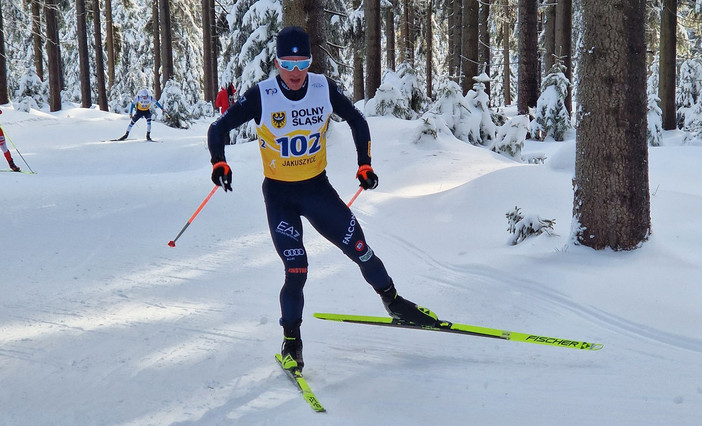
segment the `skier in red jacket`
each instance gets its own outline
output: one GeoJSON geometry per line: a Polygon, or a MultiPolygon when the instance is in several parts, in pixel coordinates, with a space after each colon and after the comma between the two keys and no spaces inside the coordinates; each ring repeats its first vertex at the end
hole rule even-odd
{"type": "Polygon", "coordinates": [[[220,114],[223,114],[234,102],[234,95],[236,91],[232,82],[228,85],[224,85],[227,87],[221,87],[216,98],[215,106],[219,109],[220,114]]]}
{"type": "MultiPolygon", "coordinates": [[[[6,145],[6,142],[3,130],[0,127],[0,149],[3,153],[12,171],[20,172],[20,167],[16,166],[10,153],[6,145]]],[[[2,112],[0,109],[0,115],[2,112]]]]}

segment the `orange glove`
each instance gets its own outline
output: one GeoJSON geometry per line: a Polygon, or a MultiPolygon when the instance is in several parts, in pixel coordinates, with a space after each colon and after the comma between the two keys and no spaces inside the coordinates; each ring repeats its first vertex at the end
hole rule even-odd
{"type": "Polygon", "coordinates": [[[222,186],[225,191],[232,191],[231,183],[232,181],[232,172],[228,164],[224,161],[219,161],[214,164],[212,173],[211,178],[215,185],[222,186]]]}
{"type": "Polygon", "coordinates": [[[375,189],[378,185],[379,178],[374,172],[371,166],[367,164],[359,166],[356,177],[359,179],[360,185],[364,190],[371,189],[375,189]]]}

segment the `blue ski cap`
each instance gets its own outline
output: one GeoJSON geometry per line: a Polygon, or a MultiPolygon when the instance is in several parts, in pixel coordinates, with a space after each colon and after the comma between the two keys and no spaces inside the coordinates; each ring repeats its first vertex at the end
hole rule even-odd
{"type": "Polygon", "coordinates": [[[281,58],[290,56],[311,57],[311,49],[309,36],[304,29],[298,26],[287,26],[280,31],[277,36],[277,48],[276,53],[278,58],[281,58]]]}

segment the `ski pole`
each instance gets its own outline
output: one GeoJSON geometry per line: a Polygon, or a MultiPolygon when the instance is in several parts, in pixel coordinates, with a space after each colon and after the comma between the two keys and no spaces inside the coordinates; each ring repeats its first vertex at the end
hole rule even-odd
{"type": "Polygon", "coordinates": [[[350,207],[363,190],[362,186],[361,188],[360,186],[359,188],[355,194],[352,198],[348,203],[347,206],[350,207]]]}
{"type": "Polygon", "coordinates": [[[8,141],[10,141],[10,142],[15,150],[22,159],[25,164],[32,174],[36,174],[28,164],[26,160],[16,146],[9,136],[7,134],[2,126],[0,126],[0,128],[8,141]]]}
{"type": "Polygon", "coordinates": [[[168,242],[168,246],[175,247],[175,242],[179,238],[200,212],[216,191],[220,187],[216,184],[204,200],[199,206],[198,208],[192,216],[177,235],[174,240],[168,242]]]}

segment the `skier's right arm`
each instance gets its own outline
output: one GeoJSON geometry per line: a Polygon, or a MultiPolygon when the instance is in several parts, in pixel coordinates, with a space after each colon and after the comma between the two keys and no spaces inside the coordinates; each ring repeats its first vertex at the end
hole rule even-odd
{"type": "Polygon", "coordinates": [[[234,103],[231,107],[227,109],[223,115],[210,125],[208,132],[208,146],[211,156],[211,162],[213,165],[212,180],[215,184],[230,190],[231,178],[231,171],[226,163],[225,150],[225,144],[228,139],[228,135],[229,131],[253,119],[258,123],[261,117],[261,106],[260,91],[257,85],[250,89],[234,103]]]}

